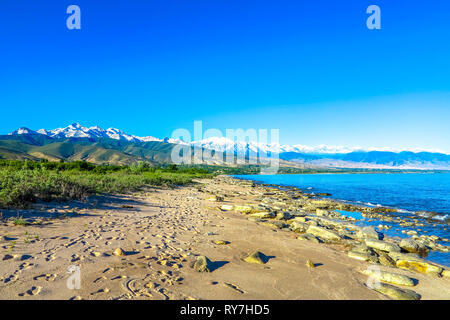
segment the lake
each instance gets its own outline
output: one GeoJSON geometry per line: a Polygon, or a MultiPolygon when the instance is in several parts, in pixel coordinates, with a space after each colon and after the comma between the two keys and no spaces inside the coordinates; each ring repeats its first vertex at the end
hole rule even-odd
{"type": "MultiPolygon", "coordinates": [[[[300,174],[278,175],[237,175],[236,178],[248,179],[260,183],[273,184],[283,186],[293,186],[310,193],[329,193],[331,198],[361,205],[376,206],[385,206],[400,209],[399,215],[407,215],[419,211],[428,211],[440,213],[429,219],[424,219],[425,227],[421,227],[419,234],[434,235],[444,238],[450,238],[450,232],[448,223],[450,219],[450,173],[373,173],[368,174],[300,174]]],[[[450,253],[431,251],[427,259],[450,267],[450,253]]],[[[414,230],[414,228],[401,227],[395,223],[391,223],[391,230],[380,230],[388,236],[397,237],[408,237],[400,230],[414,230]]],[[[381,223],[386,225],[386,221],[370,221],[361,217],[354,218],[361,218],[356,224],[363,225],[371,225],[376,226],[381,223]]],[[[349,216],[353,213],[341,213],[349,216]]],[[[448,243],[441,243],[449,246],[448,243]]]]}

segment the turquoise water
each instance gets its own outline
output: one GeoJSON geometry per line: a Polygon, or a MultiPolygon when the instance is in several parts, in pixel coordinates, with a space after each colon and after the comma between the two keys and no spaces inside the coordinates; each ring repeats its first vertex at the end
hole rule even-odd
{"type": "MultiPolygon", "coordinates": [[[[386,206],[401,209],[398,214],[405,218],[413,216],[413,212],[424,211],[439,213],[430,219],[422,219],[425,226],[420,228],[419,234],[434,235],[444,238],[450,238],[450,231],[448,223],[450,222],[450,173],[430,173],[424,174],[412,173],[410,174],[315,174],[293,175],[240,175],[234,177],[252,180],[259,183],[274,184],[284,186],[294,186],[309,193],[331,193],[330,198],[347,201],[356,204],[372,206],[386,206]]],[[[390,230],[379,230],[388,236],[404,238],[409,236],[402,234],[401,230],[414,230],[414,227],[401,227],[396,223],[375,220],[369,221],[356,212],[341,212],[341,214],[359,219],[355,224],[376,226],[380,224],[392,226],[390,230]]],[[[432,251],[427,258],[428,259],[450,267],[450,254],[432,251]]],[[[441,242],[441,244],[450,245],[449,243],[441,242]]]]}

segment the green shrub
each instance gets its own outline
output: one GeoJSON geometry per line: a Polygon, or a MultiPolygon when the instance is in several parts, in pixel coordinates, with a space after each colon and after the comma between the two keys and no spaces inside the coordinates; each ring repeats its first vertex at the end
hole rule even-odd
{"type": "Polygon", "coordinates": [[[46,201],[56,200],[63,201],[74,199],[82,199],[92,194],[105,193],[121,193],[138,190],[145,186],[174,185],[181,185],[189,183],[196,177],[210,177],[204,170],[180,168],[160,168],[150,167],[147,163],[141,162],[131,166],[97,166],[93,164],[81,161],[71,163],[20,161],[10,161],[0,160],[0,207],[26,207],[37,200],[46,201]]]}

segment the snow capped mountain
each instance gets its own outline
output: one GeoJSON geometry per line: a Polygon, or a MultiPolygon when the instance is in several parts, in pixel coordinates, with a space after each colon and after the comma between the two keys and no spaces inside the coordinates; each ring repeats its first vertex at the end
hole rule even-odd
{"type": "Polygon", "coordinates": [[[25,127],[22,127],[8,134],[11,135],[25,135],[40,134],[37,132],[32,130],[25,127]]]}
{"type": "Polygon", "coordinates": [[[336,146],[321,145],[313,147],[299,144],[293,145],[265,144],[254,142],[237,141],[235,142],[225,137],[213,137],[197,141],[192,142],[191,145],[210,149],[222,152],[231,152],[256,154],[259,153],[290,153],[313,154],[321,155],[334,154],[345,154],[357,152],[369,152],[373,151],[399,153],[402,152],[412,152],[417,153],[422,152],[448,154],[440,150],[430,149],[408,148],[399,149],[385,148],[377,148],[373,147],[367,148],[363,148],[359,146],[352,147],[336,146]]]}
{"type": "Polygon", "coordinates": [[[133,142],[146,142],[153,141],[187,145],[195,147],[214,150],[220,152],[262,158],[276,154],[283,160],[329,167],[411,168],[444,169],[450,168],[450,154],[436,150],[405,149],[397,150],[386,148],[370,148],[334,146],[321,145],[312,147],[299,144],[293,145],[265,144],[252,141],[234,141],[224,137],[211,137],[198,141],[188,142],[178,139],[165,138],[161,139],[151,136],[140,137],[128,134],[116,128],[103,129],[97,126],[93,127],[84,127],[77,122],[64,128],[49,130],[41,129],[36,131],[23,127],[16,130],[8,135],[43,135],[53,138],[85,138],[98,139],[105,138],[133,142]]]}
{"type": "Polygon", "coordinates": [[[109,138],[119,140],[123,140],[133,142],[163,141],[162,140],[151,136],[144,137],[140,137],[128,134],[118,129],[114,128],[103,129],[97,126],[91,127],[84,127],[78,123],[74,123],[64,128],[59,128],[51,130],[39,129],[41,130],[35,131],[31,130],[27,128],[21,128],[9,134],[10,135],[40,134],[42,134],[54,138],[109,138]]]}

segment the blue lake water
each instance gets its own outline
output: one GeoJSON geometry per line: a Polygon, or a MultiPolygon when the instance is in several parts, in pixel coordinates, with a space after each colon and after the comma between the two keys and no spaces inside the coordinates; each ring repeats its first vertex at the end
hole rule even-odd
{"type": "MultiPolygon", "coordinates": [[[[331,193],[330,198],[347,201],[361,205],[394,207],[404,211],[397,214],[407,216],[410,212],[427,211],[440,213],[432,219],[423,221],[427,226],[420,228],[428,235],[436,235],[443,238],[450,238],[449,224],[444,223],[450,216],[450,173],[435,173],[387,174],[307,174],[297,175],[293,174],[287,175],[240,175],[234,177],[252,180],[259,183],[273,184],[284,186],[294,186],[307,192],[316,193],[331,193]]],[[[342,212],[342,214],[360,219],[356,224],[377,226],[378,224],[391,225],[391,229],[381,231],[389,236],[400,237],[407,237],[401,230],[414,230],[414,227],[404,228],[395,223],[387,223],[383,221],[369,221],[356,213],[348,213],[342,212]]],[[[426,258],[450,267],[450,254],[434,251],[426,258]]],[[[443,245],[450,245],[444,241],[443,245]]]]}

